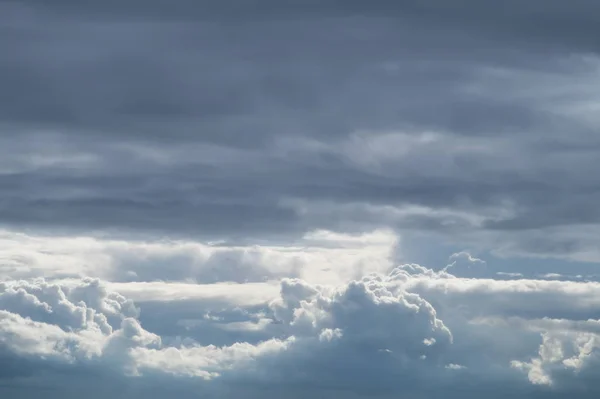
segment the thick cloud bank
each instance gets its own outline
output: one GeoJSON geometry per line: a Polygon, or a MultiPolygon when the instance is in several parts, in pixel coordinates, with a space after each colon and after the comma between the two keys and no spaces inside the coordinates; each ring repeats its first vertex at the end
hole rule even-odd
{"type": "Polygon", "coordinates": [[[439,243],[494,251],[499,254],[598,262],[600,255],[595,238],[600,232],[598,176],[595,172],[600,152],[597,85],[600,77],[597,43],[600,9],[594,0],[512,0],[499,3],[465,0],[451,6],[446,1],[226,0],[217,2],[205,0],[41,1],[2,1],[0,13],[0,127],[0,219],[3,226],[65,232],[132,234],[144,236],[246,242],[293,240],[316,228],[358,233],[383,227],[399,230],[409,239],[424,233],[439,243]]]}
{"type": "MultiPolygon", "coordinates": [[[[411,263],[378,270],[376,259],[384,263],[392,251],[380,250],[361,277],[337,277],[318,283],[322,275],[301,267],[304,277],[280,278],[275,273],[265,282],[238,283],[225,280],[199,284],[185,279],[135,281],[112,283],[97,277],[61,276],[51,254],[61,249],[68,237],[48,244],[43,262],[46,278],[12,279],[6,272],[0,286],[0,391],[30,397],[44,389],[48,398],[75,397],[78,389],[88,389],[90,397],[161,397],[168,395],[218,397],[235,394],[241,397],[375,397],[435,397],[446,392],[458,392],[462,397],[507,396],[548,398],[567,394],[598,395],[600,388],[594,380],[600,346],[600,283],[564,280],[490,279],[480,270],[487,263],[464,251],[450,256],[448,266],[434,270],[411,263]]],[[[383,240],[383,233],[354,237],[324,231],[308,235],[313,241],[313,252],[341,256],[346,250],[359,256],[371,253],[375,241],[394,247],[396,240],[383,240]]],[[[86,239],[89,247],[112,253],[115,242],[86,239]]],[[[25,244],[40,239],[20,234],[12,236],[25,244]]],[[[107,273],[105,256],[96,257],[106,268],[97,268],[99,276],[107,273]]],[[[171,248],[171,244],[146,243],[141,247],[171,248]]],[[[274,251],[270,248],[254,247],[255,251],[274,251]]],[[[159,251],[154,255],[161,259],[165,253],[159,251]]]]}

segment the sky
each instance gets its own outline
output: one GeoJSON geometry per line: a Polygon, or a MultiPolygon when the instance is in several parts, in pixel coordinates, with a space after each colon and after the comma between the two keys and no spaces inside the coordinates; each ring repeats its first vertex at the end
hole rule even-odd
{"type": "Polygon", "coordinates": [[[595,0],[219,0],[0,0],[0,397],[61,399],[190,398],[294,399],[429,398],[596,398],[600,393],[600,176],[596,173],[600,152],[600,3],[595,0]]]}

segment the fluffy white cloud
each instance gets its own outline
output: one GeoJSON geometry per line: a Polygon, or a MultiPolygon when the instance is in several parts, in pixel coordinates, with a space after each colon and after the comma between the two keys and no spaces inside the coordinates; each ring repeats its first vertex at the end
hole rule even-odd
{"type": "Polygon", "coordinates": [[[512,394],[566,392],[577,386],[598,389],[590,376],[598,365],[597,350],[600,334],[600,282],[552,276],[532,280],[519,275],[497,279],[485,261],[465,251],[453,253],[446,264],[434,270],[414,263],[392,267],[400,243],[397,236],[385,230],[356,236],[321,230],[306,234],[300,242],[277,246],[242,246],[185,242],[134,242],[87,238],[53,238],[3,232],[4,263],[0,285],[0,356],[18,366],[0,369],[0,379],[31,378],[40,385],[48,373],[79,371],[89,376],[136,385],[132,398],[154,390],[160,380],[170,389],[180,388],[182,395],[196,390],[207,395],[241,394],[251,399],[296,386],[290,398],[303,392],[331,397],[358,395],[438,394],[448,389],[462,389],[466,396],[494,395],[498,386],[510,384],[512,394]]]}
{"type": "MultiPolygon", "coordinates": [[[[53,356],[70,362],[97,359],[108,361],[126,368],[127,373],[135,375],[145,370],[160,370],[170,373],[211,378],[227,372],[248,372],[248,367],[260,370],[262,357],[277,352],[292,358],[311,346],[315,350],[341,350],[340,355],[365,345],[363,355],[382,352],[389,353],[403,363],[409,360],[417,362],[436,345],[445,346],[451,342],[451,333],[437,317],[431,305],[415,294],[396,295],[387,290],[382,276],[374,276],[337,288],[317,288],[299,280],[283,280],[281,287],[281,296],[269,305],[274,311],[273,323],[282,323],[282,331],[287,337],[282,340],[273,338],[255,345],[240,342],[227,347],[201,346],[191,341],[175,346],[164,346],[159,336],[143,329],[137,320],[132,303],[119,295],[108,291],[97,281],[84,280],[78,284],[54,284],[43,281],[3,283],[0,298],[0,305],[3,309],[2,340],[9,350],[42,358],[53,356]],[[114,329],[108,319],[120,319],[120,323],[113,322],[114,329]],[[253,367],[250,362],[257,359],[253,367]]],[[[321,359],[317,356],[309,361],[316,362],[321,359]]],[[[353,360],[362,363],[359,356],[353,360]]]]}
{"type": "MultiPolygon", "coordinates": [[[[126,288],[129,283],[109,284],[95,279],[6,281],[0,284],[0,340],[3,356],[27,361],[29,373],[45,367],[110,371],[139,384],[148,384],[157,379],[186,380],[202,392],[225,392],[222,384],[247,387],[249,397],[254,397],[266,383],[276,387],[306,385],[306,393],[320,386],[336,392],[344,391],[385,394],[413,393],[425,389],[457,389],[467,380],[475,378],[480,382],[465,389],[473,394],[491,389],[499,381],[509,382],[522,393],[541,385],[559,393],[577,383],[596,389],[588,376],[598,364],[597,351],[600,334],[599,321],[580,318],[595,307],[600,288],[599,284],[565,281],[519,280],[506,281],[457,277],[449,273],[450,267],[438,272],[416,265],[406,264],[395,268],[389,273],[372,273],[340,285],[317,285],[295,278],[282,280],[278,289],[258,300],[255,291],[264,291],[259,284],[226,285],[230,290],[245,287],[237,296],[220,295],[220,307],[213,307],[216,317],[206,313],[206,301],[215,301],[214,294],[202,292],[222,286],[185,284],[188,293],[175,298],[175,304],[184,299],[195,305],[197,316],[207,323],[242,334],[237,342],[215,346],[185,335],[187,328],[181,328],[177,337],[163,336],[144,327],[144,311],[153,311],[151,298],[141,298],[141,314],[131,300],[113,291],[115,287],[126,288]],[[554,303],[569,303],[570,318],[552,316],[554,303]],[[234,309],[254,309],[245,321],[235,321],[234,309]],[[503,355],[493,345],[502,346],[503,355]]],[[[186,321],[176,310],[165,322],[186,321]]],[[[452,257],[479,263],[475,258],[461,254],[452,257]]],[[[159,295],[153,302],[173,301],[159,295]]]]}

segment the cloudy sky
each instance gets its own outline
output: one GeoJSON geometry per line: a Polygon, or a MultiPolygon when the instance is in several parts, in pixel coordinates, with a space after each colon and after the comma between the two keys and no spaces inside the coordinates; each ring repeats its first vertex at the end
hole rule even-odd
{"type": "Polygon", "coordinates": [[[0,397],[31,399],[220,398],[265,399],[458,398],[597,398],[600,392],[600,227],[600,3],[596,0],[118,0],[0,0],[0,397]]]}

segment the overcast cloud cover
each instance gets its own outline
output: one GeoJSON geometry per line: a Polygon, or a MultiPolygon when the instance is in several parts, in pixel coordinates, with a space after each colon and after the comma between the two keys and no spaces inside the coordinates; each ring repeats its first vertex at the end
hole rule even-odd
{"type": "Polygon", "coordinates": [[[595,0],[342,0],[97,0],[0,0],[0,398],[77,398],[357,398],[597,398],[600,393],[600,175],[600,3],[595,0]]]}

